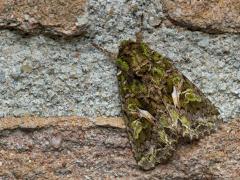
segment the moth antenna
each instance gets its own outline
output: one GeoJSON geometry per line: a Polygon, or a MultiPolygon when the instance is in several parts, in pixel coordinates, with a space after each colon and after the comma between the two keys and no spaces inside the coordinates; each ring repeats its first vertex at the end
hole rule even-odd
{"type": "Polygon", "coordinates": [[[136,38],[136,42],[137,44],[141,44],[141,43],[143,40],[143,27],[144,15],[142,12],[140,19],[140,31],[135,33],[136,38]]]}
{"type": "Polygon", "coordinates": [[[103,48],[97,44],[95,43],[91,43],[93,47],[94,47],[103,53],[105,54],[103,55],[107,55],[105,56],[109,57],[109,58],[113,63],[117,58],[117,54],[111,52],[104,48],[103,48]]]}

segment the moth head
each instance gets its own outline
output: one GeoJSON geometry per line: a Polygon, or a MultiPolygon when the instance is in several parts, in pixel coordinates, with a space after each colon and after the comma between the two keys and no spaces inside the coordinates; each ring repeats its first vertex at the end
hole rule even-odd
{"type": "Polygon", "coordinates": [[[125,72],[131,72],[131,73],[136,75],[139,76],[146,74],[146,72],[150,71],[152,66],[151,59],[150,57],[152,52],[149,47],[145,43],[141,42],[142,43],[137,43],[133,41],[129,40],[122,42],[119,49],[119,53],[116,63],[119,69],[125,72]]]}

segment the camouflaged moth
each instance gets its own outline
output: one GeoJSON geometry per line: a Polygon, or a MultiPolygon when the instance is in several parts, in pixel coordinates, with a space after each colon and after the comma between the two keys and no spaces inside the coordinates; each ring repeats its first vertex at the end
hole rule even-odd
{"type": "MultiPolygon", "coordinates": [[[[138,36],[136,42],[129,40],[122,42],[115,62],[119,70],[118,75],[119,86],[122,102],[122,110],[125,122],[136,161],[141,168],[145,170],[153,169],[157,164],[167,162],[173,154],[176,149],[178,144],[189,143],[202,137],[208,134],[215,129],[217,123],[220,122],[218,110],[216,108],[194,84],[175,68],[169,59],[152,50],[138,36]]],[[[93,45],[112,58],[114,57],[111,53],[107,52],[95,44],[93,45]]]]}

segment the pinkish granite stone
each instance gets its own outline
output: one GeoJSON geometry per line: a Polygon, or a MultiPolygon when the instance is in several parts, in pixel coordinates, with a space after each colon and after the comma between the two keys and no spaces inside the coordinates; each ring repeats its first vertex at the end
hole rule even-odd
{"type": "Polygon", "coordinates": [[[240,0],[200,0],[177,0],[171,1],[167,0],[163,0],[164,6],[166,10],[171,21],[175,24],[194,30],[201,30],[205,32],[214,33],[240,33],[240,0]]]}
{"type": "Polygon", "coordinates": [[[86,0],[73,0],[69,1],[61,0],[50,0],[46,1],[42,0],[0,0],[0,27],[3,28],[17,29],[26,33],[38,33],[40,32],[50,34],[66,36],[72,36],[81,34],[86,31],[87,23],[86,13],[85,9],[86,5],[86,0]]]}

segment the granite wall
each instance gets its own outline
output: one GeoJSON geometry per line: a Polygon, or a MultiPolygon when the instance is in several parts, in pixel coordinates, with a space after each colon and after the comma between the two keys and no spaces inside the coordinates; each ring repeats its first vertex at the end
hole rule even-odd
{"type": "Polygon", "coordinates": [[[0,6],[0,117],[33,115],[42,116],[67,116],[74,115],[94,117],[101,116],[121,116],[121,106],[116,77],[116,67],[111,59],[92,45],[94,43],[114,54],[118,53],[118,44],[125,39],[135,39],[135,34],[142,26],[144,39],[153,49],[169,57],[178,68],[182,72],[203,91],[218,108],[225,120],[240,116],[240,37],[239,33],[240,26],[239,11],[240,5],[237,0],[235,5],[224,5],[222,1],[178,1],[152,0],[145,1],[141,0],[85,0],[61,1],[51,0],[46,4],[44,0],[34,1],[25,0],[19,1],[1,0],[0,6]],[[144,16],[143,23],[140,22],[142,13],[144,16]],[[209,8],[214,6],[214,11],[209,8]]]}

